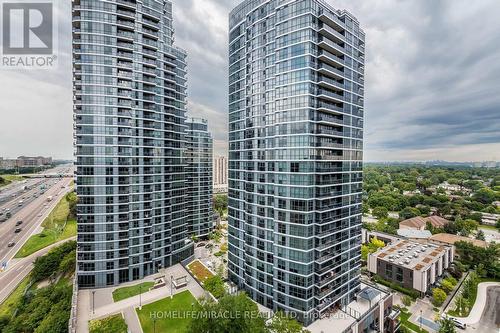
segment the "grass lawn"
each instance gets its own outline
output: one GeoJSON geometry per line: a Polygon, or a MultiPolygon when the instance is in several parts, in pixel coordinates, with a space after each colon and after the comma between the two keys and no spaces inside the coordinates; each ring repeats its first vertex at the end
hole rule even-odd
{"type": "Polygon", "coordinates": [[[89,333],[127,333],[128,327],[126,323],[121,314],[117,314],[98,320],[94,320],[90,321],[89,328],[89,333]]]}
{"type": "Polygon", "coordinates": [[[23,180],[25,178],[21,175],[15,175],[7,174],[5,175],[0,175],[0,187],[6,186],[15,181],[23,180]]]}
{"type": "Polygon", "coordinates": [[[496,231],[498,230],[495,226],[480,224],[478,227],[478,229],[487,229],[496,231]]]}
{"type": "Polygon", "coordinates": [[[23,258],[44,248],[59,241],[75,236],[77,231],[77,225],[76,220],[73,219],[68,221],[64,227],[65,222],[69,215],[69,203],[64,196],[56,206],[42,223],[44,230],[39,234],[31,236],[19,251],[16,253],[15,258],[23,258]]]}
{"type": "Polygon", "coordinates": [[[183,313],[192,311],[192,304],[198,301],[189,291],[183,291],[183,292],[176,294],[172,299],[169,297],[147,305],[143,306],[142,310],[136,309],[142,328],[144,333],[154,333],[154,323],[151,314],[154,313],[160,313],[161,315],[156,321],[156,332],[177,333],[188,333],[187,329],[189,324],[192,319],[183,313]],[[170,318],[168,318],[168,314],[170,311],[170,318]]]}
{"type": "Polygon", "coordinates": [[[118,301],[138,295],[140,294],[138,293],[143,293],[149,291],[150,288],[154,286],[154,282],[145,282],[143,283],[131,286],[119,288],[113,291],[113,294],[112,292],[114,302],[118,302],[118,301]]]}
{"type": "Polygon", "coordinates": [[[214,276],[214,274],[203,265],[198,259],[187,265],[187,267],[197,280],[201,283],[202,283],[207,279],[214,276]]]}
{"type": "Polygon", "coordinates": [[[5,315],[12,316],[17,306],[21,300],[24,292],[29,283],[30,279],[30,275],[29,275],[23,279],[16,288],[4,301],[0,306],[0,317],[5,315]]]}
{"type": "Polygon", "coordinates": [[[400,317],[401,325],[412,330],[413,331],[419,333],[428,333],[428,331],[422,328],[422,330],[421,331],[419,325],[417,325],[409,321],[409,317],[411,316],[411,312],[410,314],[407,309],[402,309],[400,315],[400,317]]]}

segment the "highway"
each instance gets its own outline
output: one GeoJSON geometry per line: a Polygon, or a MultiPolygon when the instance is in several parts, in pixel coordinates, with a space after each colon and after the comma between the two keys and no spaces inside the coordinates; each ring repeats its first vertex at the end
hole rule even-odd
{"type": "Polygon", "coordinates": [[[25,258],[20,259],[13,263],[11,267],[7,271],[0,273],[0,304],[4,301],[23,279],[29,274],[33,267],[33,263],[35,259],[46,254],[53,248],[67,241],[72,240],[76,240],[76,237],[72,237],[72,238],[61,241],[45,248],[25,258]]]}
{"type": "MultiPolygon", "coordinates": [[[[70,185],[72,177],[64,178],[39,178],[16,182],[2,189],[0,200],[0,211],[10,210],[12,216],[0,224],[0,264],[3,268],[0,274],[0,304],[11,293],[22,279],[28,275],[33,266],[33,262],[36,258],[45,254],[52,248],[68,240],[55,244],[41,250],[25,258],[13,259],[14,256],[26,241],[39,230],[41,224],[61,199],[72,189],[70,185]],[[22,221],[21,225],[15,226],[17,221],[22,221]],[[23,204],[19,206],[19,200],[23,200],[23,204]],[[11,242],[16,244],[9,248],[11,242]],[[49,202],[48,197],[53,197],[49,202]],[[15,232],[17,228],[22,230],[15,232]],[[41,189],[44,184],[45,189],[41,189]]],[[[71,174],[71,167],[64,166],[45,171],[40,176],[46,173],[71,174]]]]}
{"type": "Polygon", "coordinates": [[[70,185],[72,178],[56,178],[52,179],[44,179],[40,182],[36,183],[38,180],[33,180],[26,183],[21,182],[16,185],[14,189],[9,189],[9,191],[16,191],[17,194],[15,198],[11,195],[12,199],[0,204],[0,211],[4,211],[4,216],[7,209],[11,212],[12,216],[0,224],[0,265],[8,264],[13,257],[31,235],[38,230],[45,217],[49,214],[63,196],[71,190],[70,185]],[[37,185],[26,191],[22,190],[27,183],[31,184],[34,181],[37,185]],[[43,183],[46,187],[42,195],[40,188],[43,183]],[[23,200],[23,205],[19,206],[19,200],[23,200]],[[10,247],[8,246],[12,241],[16,244],[10,247]],[[22,221],[22,224],[16,226],[17,221],[22,221]],[[47,199],[52,196],[51,202],[47,199]],[[16,233],[17,228],[22,229],[16,233]]]}

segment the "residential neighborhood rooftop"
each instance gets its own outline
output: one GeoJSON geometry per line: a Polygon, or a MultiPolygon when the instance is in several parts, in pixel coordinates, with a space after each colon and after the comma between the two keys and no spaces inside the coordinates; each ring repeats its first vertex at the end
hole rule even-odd
{"type": "Polygon", "coordinates": [[[442,246],[429,243],[423,244],[418,242],[407,240],[402,240],[390,244],[380,249],[372,255],[384,261],[396,264],[406,268],[419,270],[428,266],[436,260],[434,259],[446,249],[442,246]]]}
{"type": "Polygon", "coordinates": [[[425,217],[417,216],[400,222],[400,229],[402,225],[408,228],[420,229],[425,228],[428,222],[430,222],[433,227],[436,228],[442,228],[451,221],[436,215],[432,215],[434,216],[425,217]]]}
{"type": "Polygon", "coordinates": [[[486,248],[489,244],[485,241],[470,238],[458,235],[456,235],[445,233],[440,233],[438,234],[433,235],[429,238],[431,241],[435,241],[452,245],[456,243],[456,242],[463,241],[469,242],[476,246],[482,247],[486,248]]]}

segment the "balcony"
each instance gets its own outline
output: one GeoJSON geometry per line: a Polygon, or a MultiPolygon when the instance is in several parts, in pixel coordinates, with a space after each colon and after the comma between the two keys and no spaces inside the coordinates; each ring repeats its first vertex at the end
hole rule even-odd
{"type": "Polygon", "coordinates": [[[329,100],[337,101],[342,103],[342,102],[346,101],[343,95],[338,94],[332,91],[320,88],[318,91],[318,96],[319,98],[323,98],[329,100]]]}
{"type": "Polygon", "coordinates": [[[319,32],[321,34],[328,37],[330,39],[337,40],[342,43],[345,42],[345,36],[341,33],[330,26],[325,24],[323,24],[320,29],[319,32]]]}
{"type": "Polygon", "coordinates": [[[342,46],[326,38],[322,37],[319,41],[318,46],[334,54],[337,54],[341,56],[345,54],[347,54],[347,50],[342,46]]]}
{"type": "Polygon", "coordinates": [[[322,74],[325,75],[332,76],[336,77],[340,79],[344,79],[346,75],[343,71],[333,66],[329,65],[325,63],[320,63],[318,67],[318,71],[322,74]]]}
{"type": "Polygon", "coordinates": [[[318,79],[318,84],[321,86],[331,89],[336,89],[340,91],[342,91],[347,90],[346,86],[343,83],[339,82],[338,81],[331,78],[327,77],[321,75],[318,79]]]}

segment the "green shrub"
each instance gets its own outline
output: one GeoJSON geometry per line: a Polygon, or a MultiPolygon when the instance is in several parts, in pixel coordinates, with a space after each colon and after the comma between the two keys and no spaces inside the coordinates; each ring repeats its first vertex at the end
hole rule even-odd
{"type": "Polygon", "coordinates": [[[378,283],[383,285],[400,292],[411,297],[413,299],[417,299],[420,295],[419,291],[418,291],[414,289],[410,289],[403,287],[400,285],[396,283],[388,281],[377,275],[376,274],[373,278],[374,281],[378,283]]]}
{"type": "Polygon", "coordinates": [[[441,289],[445,291],[448,294],[453,290],[454,286],[450,281],[444,280],[443,280],[441,284],[441,289]]]}
{"type": "Polygon", "coordinates": [[[402,298],[402,302],[406,307],[411,306],[413,300],[410,296],[406,295],[405,294],[402,298]]]}
{"type": "Polygon", "coordinates": [[[446,294],[442,289],[438,288],[433,288],[432,291],[433,297],[432,295],[433,300],[432,301],[434,305],[438,307],[442,305],[446,299],[447,295],[446,294]]]}

